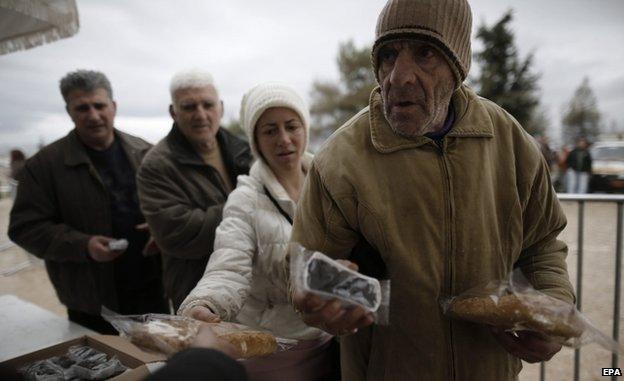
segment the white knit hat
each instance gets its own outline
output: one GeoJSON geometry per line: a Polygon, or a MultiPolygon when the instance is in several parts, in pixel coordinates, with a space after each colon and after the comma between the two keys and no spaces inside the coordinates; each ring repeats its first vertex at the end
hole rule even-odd
{"type": "Polygon", "coordinates": [[[254,138],[255,127],[258,120],[265,111],[270,108],[281,107],[289,108],[298,114],[304,126],[306,137],[306,149],[308,139],[309,121],[310,117],[308,108],[305,102],[293,88],[287,85],[275,82],[270,82],[262,84],[256,85],[244,95],[241,103],[240,114],[240,119],[241,125],[246,133],[253,154],[257,159],[261,157],[254,138]]]}

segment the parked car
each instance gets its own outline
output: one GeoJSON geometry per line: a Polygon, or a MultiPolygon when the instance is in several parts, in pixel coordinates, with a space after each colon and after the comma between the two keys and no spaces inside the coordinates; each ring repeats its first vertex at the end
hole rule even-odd
{"type": "Polygon", "coordinates": [[[611,142],[598,142],[594,144],[590,150],[592,158],[592,174],[590,182],[590,189],[594,192],[620,192],[624,191],[624,141],[615,141],[611,142]]]}

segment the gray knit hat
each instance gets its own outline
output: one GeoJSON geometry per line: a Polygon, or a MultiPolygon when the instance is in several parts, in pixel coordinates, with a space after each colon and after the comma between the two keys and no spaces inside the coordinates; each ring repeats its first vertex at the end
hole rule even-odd
{"type": "Polygon", "coordinates": [[[306,137],[306,148],[307,148],[309,124],[310,117],[309,110],[305,102],[293,88],[287,85],[275,82],[270,82],[258,85],[248,91],[243,97],[240,110],[240,120],[241,126],[246,133],[253,155],[257,158],[261,158],[254,136],[255,129],[257,121],[267,109],[277,107],[283,107],[291,109],[298,114],[304,126],[306,137]]]}
{"type": "Polygon", "coordinates": [[[379,83],[377,57],[380,46],[387,41],[413,38],[430,42],[442,52],[453,72],[457,81],[457,88],[466,79],[471,63],[471,43],[472,13],[467,0],[388,0],[378,18],[376,30],[376,38],[372,51],[372,62],[376,77],[379,83]]]}

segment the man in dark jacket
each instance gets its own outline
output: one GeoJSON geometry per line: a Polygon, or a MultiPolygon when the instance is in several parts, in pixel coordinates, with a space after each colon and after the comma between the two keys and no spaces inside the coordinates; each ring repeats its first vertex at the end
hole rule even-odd
{"type": "Polygon", "coordinates": [[[101,306],[105,306],[120,313],[129,314],[166,311],[161,278],[160,256],[144,256],[149,251],[149,236],[139,206],[136,190],[135,173],[150,144],[141,139],[114,129],[116,105],[112,98],[112,90],[106,75],[93,71],[79,70],[66,75],[60,82],[60,89],[66,104],[66,110],[76,126],[68,135],[43,148],[33,157],[27,161],[19,176],[19,185],[10,220],[9,235],[12,240],[29,252],[45,260],[47,271],[61,302],[67,306],[69,319],[101,333],[117,333],[112,327],[100,317],[101,306]],[[111,242],[118,239],[126,239],[126,247],[111,242]]]}
{"type": "Polygon", "coordinates": [[[137,178],[141,207],[154,237],[163,254],[165,290],[176,310],[201,277],[213,248],[216,229],[222,218],[222,210],[228,195],[236,185],[236,177],[249,171],[251,157],[248,144],[219,126],[223,113],[223,106],[211,76],[205,72],[194,70],[179,73],[172,78],[170,89],[172,101],[169,110],[174,122],[170,133],[149,152],[139,170],[137,178]]]}
{"type": "Polygon", "coordinates": [[[567,193],[574,193],[583,194],[588,192],[588,188],[592,167],[592,160],[591,155],[588,149],[588,141],[582,137],[578,139],[576,147],[569,153],[566,159],[566,164],[568,169],[567,174],[567,182],[566,189],[567,193]]]}

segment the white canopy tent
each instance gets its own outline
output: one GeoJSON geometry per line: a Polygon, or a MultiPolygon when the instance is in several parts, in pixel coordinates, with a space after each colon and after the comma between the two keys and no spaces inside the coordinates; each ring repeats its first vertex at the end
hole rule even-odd
{"type": "Polygon", "coordinates": [[[20,50],[27,49],[74,35],[79,29],[78,11],[74,0],[0,0],[0,55],[20,50]]]}

